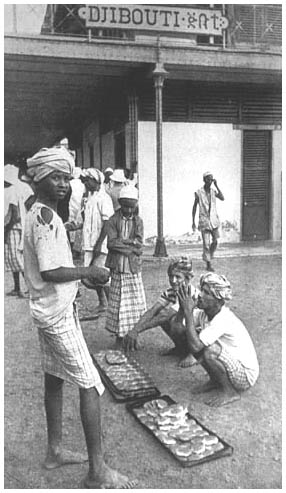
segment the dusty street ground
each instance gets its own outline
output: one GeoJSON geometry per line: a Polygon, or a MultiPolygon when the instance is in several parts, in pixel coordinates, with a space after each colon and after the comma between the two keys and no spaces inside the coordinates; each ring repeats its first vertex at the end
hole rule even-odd
{"type": "MultiPolygon", "coordinates": [[[[188,469],[182,468],[135,420],[126,410],[125,405],[116,403],[106,390],[102,399],[102,421],[107,461],[114,467],[139,480],[139,488],[202,489],[269,489],[282,487],[281,480],[281,256],[276,256],[216,259],[216,271],[227,275],[233,286],[233,299],[229,305],[246,324],[256,347],[261,370],[258,382],[252,389],[243,394],[241,400],[222,408],[212,409],[203,403],[204,396],[194,396],[191,389],[199,382],[205,381],[206,375],[202,368],[182,369],[177,366],[177,360],[172,357],[161,357],[160,352],[172,346],[170,342],[160,329],[153,329],[141,336],[144,347],[136,356],[154,378],[162,393],[170,395],[176,401],[188,401],[190,411],[205,425],[234,447],[234,455],[188,469]]],[[[5,488],[28,489],[73,489],[78,487],[87,469],[86,465],[69,466],[50,472],[44,471],[41,467],[46,445],[46,435],[43,402],[43,377],[40,365],[37,334],[31,327],[27,300],[5,297],[5,488]]],[[[85,444],[79,416],[78,391],[71,385],[66,385],[64,407],[64,444],[83,452],[85,444]]],[[[148,305],[153,302],[167,283],[165,262],[149,261],[144,263],[143,275],[148,305]]],[[[103,329],[104,319],[99,322],[84,322],[82,326],[91,352],[112,347],[114,339],[103,329]]],[[[80,313],[85,315],[93,311],[97,302],[94,292],[81,288],[80,313]]],[[[196,285],[204,264],[198,259],[194,264],[196,285]]],[[[5,290],[12,289],[10,274],[6,275],[5,290]]]]}

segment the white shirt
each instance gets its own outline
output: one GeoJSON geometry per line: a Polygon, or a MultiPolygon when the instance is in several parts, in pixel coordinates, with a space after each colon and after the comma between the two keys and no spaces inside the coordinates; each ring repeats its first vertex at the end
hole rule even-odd
{"type": "MultiPolygon", "coordinates": [[[[100,235],[103,226],[103,222],[107,220],[112,216],[114,212],[111,198],[102,188],[100,191],[89,194],[85,204],[83,231],[83,250],[92,251],[100,235]]],[[[102,245],[101,253],[107,253],[107,239],[105,239],[102,245]]]]}
{"type": "Polygon", "coordinates": [[[259,372],[259,367],[256,352],[250,336],[242,321],[228,308],[223,306],[220,312],[209,322],[204,310],[194,309],[193,314],[195,327],[201,327],[201,331],[199,335],[201,341],[205,346],[209,346],[217,341],[229,352],[234,359],[239,360],[244,367],[250,384],[253,385],[257,379],[259,372]]]}
{"type": "Polygon", "coordinates": [[[49,209],[53,214],[51,222],[48,224],[43,221],[41,214],[41,208],[46,206],[36,201],[31,208],[26,217],[24,240],[24,265],[25,279],[29,289],[30,295],[30,310],[35,322],[38,327],[46,327],[54,324],[62,317],[64,313],[76,297],[77,289],[77,281],[57,283],[49,282],[44,281],[41,276],[41,272],[52,270],[62,267],[74,267],[71,251],[65,228],[61,219],[56,212],[49,209]]]}

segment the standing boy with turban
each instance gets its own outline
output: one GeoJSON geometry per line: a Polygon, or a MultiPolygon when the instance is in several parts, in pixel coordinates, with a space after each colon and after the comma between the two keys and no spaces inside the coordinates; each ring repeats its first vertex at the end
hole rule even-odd
{"type": "Polygon", "coordinates": [[[130,485],[127,478],[110,469],[104,462],[101,440],[100,398],[105,388],[93,363],[80,327],[75,305],[75,299],[77,291],[77,280],[87,278],[104,283],[109,279],[106,270],[96,267],[74,267],[71,250],[63,223],[57,213],[57,203],[67,193],[74,166],[74,157],[64,148],[44,148],[27,161],[28,172],[33,178],[37,192],[37,199],[27,215],[24,243],[25,274],[30,293],[30,309],[35,324],[38,329],[43,369],[45,373],[45,404],[48,438],[48,447],[44,465],[45,469],[53,469],[66,464],[83,462],[87,460],[87,456],[62,449],[62,426],[63,384],[65,380],[75,384],[79,387],[81,419],[85,435],[88,453],[89,471],[84,483],[87,488],[118,488],[130,485]]]}
{"type": "Polygon", "coordinates": [[[108,239],[107,243],[108,251],[106,266],[110,268],[111,274],[111,279],[107,317],[107,323],[106,328],[110,331],[116,334],[117,342],[117,346],[121,347],[122,339],[134,326],[146,309],[145,293],[141,273],[141,260],[143,241],[143,221],[135,212],[138,201],[138,189],[131,185],[126,185],[121,190],[119,197],[120,208],[109,220],[107,226],[107,231],[108,239]]]}
{"type": "Polygon", "coordinates": [[[205,403],[217,407],[229,403],[240,398],[239,392],[249,389],[256,381],[260,372],[255,349],[249,333],[242,322],[229,308],[225,307],[225,301],[231,299],[231,287],[225,276],[209,273],[201,276],[200,281],[200,295],[198,296],[197,307],[194,307],[193,301],[188,289],[182,286],[179,292],[179,301],[186,318],[187,336],[190,350],[208,373],[210,380],[200,391],[206,391],[217,389],[217,395],[205,403]]]}
{"type": "Polygon", "coordinates": [[[160,326],[168,337],[169,337],[175,345],[163,355],[178,355],[180,358],[179,366],[185,368],[191,366],[197,362],[190,352],[187,341],[184,313],[179,305],[178,294],[179,289],[182,284],[186,286],[190,287],[194,301],[198,298],[198,290],[190,283],[193,276],[192,261],[186,257],[182,257],[177,259],[173,259],[169,265],[167,270],[170,287],[164,291],[156,301],[140,318],[131,331],[129,331],[123,340],[124,348],[128,351],[132,351],[138,349],[138,335],[145,331],[160,326]]]}
{"type": "Polygon", "coordinates": [[[217,184],[217,182],[213,177],[212,173],[208,172],[203,173],[204,186],[195,192],[195,199],[192,212],[192,221],[193,219],[192,228],[194,232],[196,228],[195,219],[197,206],[199,203],[199,220],[198,229],[201,231],[203,244],[203,259],[206,263],[207,271],[214,271],[211,262],[218,244],[219,232],[219,227],[220,223],[216,208],[216,198],[217,198],[223,201],[224,197],[217,184]],[[215,186],[216,190],[211,188],[212,182],[215,186]]]}

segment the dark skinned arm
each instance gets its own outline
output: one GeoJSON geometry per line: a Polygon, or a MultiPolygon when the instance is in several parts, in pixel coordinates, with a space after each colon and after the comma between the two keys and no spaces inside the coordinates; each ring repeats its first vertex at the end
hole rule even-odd
{"type": "Polygon", "coordinates": [[[167,308],[163,307],[158,301],[149,309],[143,314],[139,320],[135,325],[131,331],[123,338],[123,346],[126,351],[131,351],[138,348],[138,344],[137,340],[139,334],[147,330],[158,326],[169,321],[174,314],[174,310],[167,308]]]}
{"type": "Polygon", "coordinates": [[[59,283],[75,281],[87,278],[91,278],[95,281],[103,284],[108,281],[109,275],[107,270],[96,266],[92,266],[88,267],[60,267],[56,269],[44,271],[41,272],[41,276],[44,281],[47,282],[59,283]]]}
{"type": "Polygon", "coordinates": [[[199,203],[199,200],[197,194],[195,194],[195,198],[192,211],[192,228],[194,232],[196,230],[195,219],[196,212],[198,203],[199,203]]]}
{"type": "Polygon", "coordinates": [[[193,313],[194,303],[191,297],[191,292],[189,288],[183,285],[182,286],[179,291],[178,296],[180,305],[183,311],[185,316],[186,330],[187,339],[190,351],[194,356],[206,347],[204,345],[201,341],[194,325],[193,318],[193,313]]]}
{"type": "Polygon", "coordinates": [[[216,195],[216,197],[222,201],[224,201],[224,196],[219,188],[217,184],[217,182],[214,178],[213,182],[217,190],[216,195]]]}

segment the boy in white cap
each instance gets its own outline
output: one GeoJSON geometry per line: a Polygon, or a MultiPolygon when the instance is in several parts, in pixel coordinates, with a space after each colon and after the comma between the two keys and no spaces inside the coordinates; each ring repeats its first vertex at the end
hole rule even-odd
{"type": "Polygon", "coordinates": [[[141,260],[143,241],[143,221],[135,212],[138,202],[138,189],[131,185],[122,188],[119,197],[120,209],[110,218],[107,224],[107,233],[108,239],[107,243],[108,251],[106,266],[110,268],[111,274],[111,280],[106,328],[110,331],[116,334],[117,342],[117,346],[121,347],[123,337],[132,329],[146,309],[146,302],[144,289],[141,272],[141,260]]]}
{"type": "Polygon", "coordinates": [[[203,259],[206,263],[207,271],[214,271],[211,262],[218,244],[219,232],[219,227],[220,223],[216,207],[216,198],[223,201],[224,197],[217,184],[217,182],[213,177],[211,172],[207,171],[203,175],[204,186],[195,192],[195,199],[192,212],[192,228],[194,232],[196,230],[195,219],[197,205],[199,205],[199,220],[198,229],[201,231],[203,244],[203,259]],[[211,188],[212,183],[215,185],[216,189],[211,188]]]}
{"type": "Polygon", "coordinates": [[[128,479],[107,466],[104,460],[102,448],[100,410],[100,397],[104,391],[104,387],[93,363],[80,327],[75,305],[75,299],[77,291],[77,280],[88,278],[104,283],[108,280],[107,271],[96,266],[86,267],[74,267],[71,250],[63,223],[57,213],[57,203],[67,193],[74,166],[74,158],[66,148],[44,148],[27,161],[28,172],[33,178],[37,191],[37,198],[27,215],[24,243],[24,252],[25,274],[30,293],[30,309],[35,324],[38,329],[43,369],[45,373],[45,406],[47,422],[48,446],[44,467],[50,470],[68,464],[89,461],[89,471],[83,485],[88,488],[122,488],[132,486],[128,479]],[[88,456],[62,449],[62,424],[63,386],[64,380],[79,386],[81,420],[85,434],[88,456]]]}
{"type": "Polygon", "coordinates": [[[120,193],[121,189],[127,184],[127,181],[123,169],[115,169],[113,173],[110,175],[109,182],[109,186],[106,190],[112,199],[114,211],[116,211],[121,208],[118,200],[120,193]]]}

